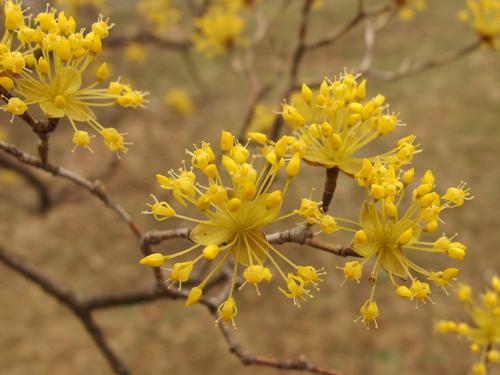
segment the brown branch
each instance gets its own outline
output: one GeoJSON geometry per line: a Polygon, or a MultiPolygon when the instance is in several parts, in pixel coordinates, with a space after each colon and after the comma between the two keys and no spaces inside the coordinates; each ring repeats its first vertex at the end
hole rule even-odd
{"type": "Polygon", "coordinates": [[[406,78],[425,71],[438,67],[452,63],[480,48],[481,42],[476,40],[475,42],[465,46],[455,51],[433,58],[421,63],[410,65],[406,59],[397,70],[391,71],[384,71],[373,68],[369,68],[366,73],[375,78],[388,81],[393,81],[406,78]]]}
{"type": "Polygon", "coordinates": [[[293,370],[306,372],[314,374],[331,375],[340,375],[341,373],[335,370],[325,369],[312,364],[308,360],[304,354],[295,359],[279,359],[255,355],[243,347],[241,343],[236,338],[230,328],[223,324],[219,324],[220,331],[229,347],[229,351],[239,359],[243,365],[248,366],[253,366],[251,365],[270,367],[282,370],[293,370]]]}
{"type": "Polygon", "coordinates": [[[38,196],[38,208],[37,210],[39,214],[45,214],[52,205],[52,201],[49,192],[49,190],[43,181],[42,181],[34,174],[28,169],[10,159],[3,155],[0,155],[0,166],[1,166],[14,172],[23,178],[36,192],[38,196]]]}
{"type": "Polygon", "coordinates": [[[123,221],[127,223],[130,229],[135,235],[136,237],[140,238],[141,232],[137,225],[132,220],[127,211],[119,204],[113,200],[106,192],[104,186],[97,181],[91,181],[68,169],[49,163],[50,162],[45,163],[31,155],[18,149],[15,145],[0,141],[0,149],[16,159],[20,162],[45,171],[55,176],[68,180],[93,194],[120,217],[123,221]]]}
{"type": "Polygon", "coordinates": [[[56,282],[43,274],[25,261],[18,258],[9,253],[0,245],[0,261],[12,270],[16,272],[37,285],[69,309],[77,317],[84,326],[96,345],[107,361],[115,373],[119,375],[128,375],[129,372],[122,360],[115,354],[107,342],[100,327],[96,324],[89,310],[85,308],[72,290],[62,287],[56,282]]]}
{"type": "Polygon", "coordinates": [[[326,168],[326,175],[323,194],[322,201],[322,209],[325,214],[328,210],[334,195],[336,189],[339,172],[338,166],[333,168],[326,168]]]}

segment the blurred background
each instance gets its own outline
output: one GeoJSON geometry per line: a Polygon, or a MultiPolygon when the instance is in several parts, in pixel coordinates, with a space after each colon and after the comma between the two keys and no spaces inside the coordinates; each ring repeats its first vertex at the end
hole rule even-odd
{"type": "MultiPolygon", "coordinates": [[[[96,141],[93,155],[85,150],[70,151],[72,131],[65,119],[51,138],[51,160],[82,174],[104,180],[109,193],[122,203],[142,229],[166,229],[184,225],[174,220],[158,224],[152,218],[141,214],[150,193],[164,194],[157,189],[154,175],[180,166],[187,148],[204,140],[217,144],[222,128],[238,133],[249,106],[251,91],[248,79],[237,68],[246,56],[243,48],[210,60],[193,50],[184,53],[140,42],[105,48],[102,58],[111,63],[111,73],[150,93],[148,109],[126,110],[111,107],[96,111],[101,124],[117,127],[133,144],[120,161],[96,141]],[[166,105],[165,93],[174,88],[182,88],[193,100],[192,114],[179,113],[166,105]]],[[[355,374],[466,374],[474,358],[465,341],[433,334],[433,323],[440,318],[461,320],[466,316],[457,300],[435,288],[432,295],[435,304],[418,305],[396,298],[389,280],[381,280],[377,300],[381,312],[378,329],[367,330],[353,322],[370,291],[366,278],[359,284],[346,282],[341,288],[343,259],[302,247],[282,244],[281,248],[293,259],[325,267],[328,274],[319,293],[299,310],[279,295],[274,285],[267,286],[260,297],[247,287],[240,293],[237,337],[255,354],[280,357],[296,357],[304,352],[313,363],[355,374]]],[[[470,247],[466,259],[459,264],[460,278],[480,290],[485,280],[500,269],[500,251],[497,231],[500,226],[500,173],[498,168],[500,141],[500,62],[498,52],[483,48],[449,65],[391,83],[367,76],[368,97],[382,93],[407,126],[373,143],[374,152],[385,150],[403,135],[415,134],[425,150],[413,159],[417,171],[433,170],[439,192],[463,180],[470,184],[475,199],[444,217],[446,224],[439,228],[450,234],[460,232],[459,240],[470,247]]],[[[150,270],[138,265],[140,254],[129,230],[96,199],[67,182],[37,171],[33,172],[49,189],[53,204],[44,215],[37,214],[38,198],[35,189],[16,173],[0,168],[0,235],[2,245],[28,260],[61,284],[87,295],[103,292],[124,291],[151,284],[150,270]]],[[[243,366],[228,348],[205,308],[198,306],[186,310],[181,302],[161,300],[154,303],[99,311],[96,316],[114,348],[134,374],[279,374],[279,370],[243,366]]],[[[0,373],[5,374],[111,374],[109,367],[75,317],[52,298],[4,266],[0,265],[0,333],[0,373]]],[[[462,0],[428,1],[427,9],[408,22],[395,18],[377,35],[373,65],[381,69],[395,69],[406,57],[417,63],[472,44],[477,36],[455,16],[465,4],[462,0]]],[[[261,103],[273,110],[279,110],[288,67],[283,63],[294,47],[302,1],[294,0],[283,10],[255,49],[252,64],[262,84],[279,82],[261,103]]],[[[307,54],[301,66],[299,81],[314,82],[344,71],[357,69],[364,52],[364,25],[360,25],[336,44],[307,54]]],[[[114,0],[100,10],[115,23],[109,41],[155,30],[138,12],[135,0],[114,0]]],[[[324,1],[312,12],[308,40],[312,41],[348,22],[357,11],[353,0],[324,1]]],[[[341,174],[332,210],[338,216],[356,218],[363,198],[355,182],[341,174]]],[[[25,124],[2,113],[0,127],[3,137],[30,153],[36,154],[36,137],[25,124]]],[[[297,206],[301,197],[311,194],[318,200],[324,177],[320,168],[306,167],[293,187],[288,209],[297,206]]],[[[186,1],[172,1],[182,14],[178,25],[155,33],[177,41],[189,38],[191,17],[186,1]]],[[[445,256],[417,257],[417,261],[434,270],[457,264],[445,256]]],[[[87,5],[76,11],[78,26],[89,26],[100,11],[87,5]]],[[[259,12],[274,14],[282,1],[266,0],[258,4],[259,12]]],[[[173,241],[157,247],[160,252],[181,249],[186,243],[173,241]]],[[[246,32],[251,34],[255,21],[249,11],[246,32]]],[[[338,234],[331,240],[346,245],[350,239],[338,234]]],[[[46,6],[40,1],[23,1],[35,9],[46,6]]],[[[372,0],[366,4],[376,7],[384,2],[372,0]]]]}

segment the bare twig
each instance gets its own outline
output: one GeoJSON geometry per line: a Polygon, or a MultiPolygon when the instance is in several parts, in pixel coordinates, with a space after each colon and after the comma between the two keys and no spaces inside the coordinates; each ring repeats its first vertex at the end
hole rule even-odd
{"type": "Polygon", "coordinates": [[[264,357],[252,354],[251,352],[244,348],[234,335],[230,328],[223,324],[219,324],[220,330],[229,347],[230,352],[234,354],[245,366],[253,366],[251,365],[270,367],[282,370],[293,370],[306,372],[314,374],[331,375],[340,375],[341,373],[335,370],[332,370],[319,367],[310,363],[305,355],[301,355],[296,359],[280,359],[264,357]]]}
{"type": "Polygon", "coordinates": [[[121,375],[128,375],[129,372],[122,360],[116,355],[107,342],[100,328],[95,322],[89,310],[82,305],[76,295],[72,290],[62,287],[55,281],[50,279],[25,261],[21,260],[9,253],[0,244],[0,261],[6,266],[20,274],[27,279],[41,287],[45,292],[53,297],[72,311],[76,317],[78,317],[115,373],[121,375]]]}
{"type": "Polygon", "coordinates": [[[0,149],[4,151],[9,155],[15,158],[19,161],[23,163],[45,171],[55,176],[68,180],[93,194],[118,215],[123,221],[127,223],[132,232],[138,237],[141,237],[141,232],[137,225],[132,220],[127,211],[110,197],[105,190],[104,186],[96,181],[91,181],[83,177],[72,171],[62,167],[54,165],[48,162],[44,163],[33,156],[18,149],[15,145],[0,141],[0,149]]]}
{"type": "Polygon", "coordinates": [[[455,51],[433,58],[421,63],[416,64],[412,64],[405,60],[396,71],[386,71],[370,68],[365,72],[369,75],[382,80],[393,81],[409,77],[422,72],[438,67],[452,63],[480,48],[481,42],[476,40],[475,42],[465,46],[455,51]]]}
{"type": "Polygon", "coordinates": [[[38,196],[38,213],[42,214],[46,213],[48,209],[52,206],[52,201],[50,195],[49,190],[43,181],[42,181],[34,174],[30,170],[15,162],[9,158],[3,155],[0,155],[0,166],[8,169],[14,172],[23,178],[29,185],[33,187],[36,192],[38,196]]]}
{"type": "Polygon", "coordinates": [[[336,189],[339,172],[339,167],[334,167],[332,168],[326,168],[326,175],[323,193],[322,202],[322,209],[325,214],[328,210],[334,195],[336,189]]]}

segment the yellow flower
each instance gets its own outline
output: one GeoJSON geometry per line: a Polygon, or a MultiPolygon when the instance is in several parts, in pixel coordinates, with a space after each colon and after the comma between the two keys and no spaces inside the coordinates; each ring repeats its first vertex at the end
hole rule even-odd
{"type": "Polygon", "coordinates": [[[468,24],[480,37],[483,45],[490,47],[500,48],[500,0],[467,0],[466,3],[467,8],[460,11],[458,16],[460,20],[468,24]]]}
{"type": "Polygon", "coordinates": [[[426,0],[395,0],[396,5],[399,7],[399,11],[398,15],[401,20],[406,21],[413,19],[416,11],[421,12],[425,10],[426,4],[426,0]]]}
{"type": "MultiPolygon", "coordinates": [[[[191,169],[184,167],[177,172],[171,170],[167,176],[157,174],[157,181],[161,187],[172,192],[174,199],[183,206],[193,205],[204,218],[200,219],[178,214],[167,202],[159,201],[153,196],[154,201],[144,213],[154,215],[158,221],[173,217],[196,223],[191,232],[192,247],[168,255],[154,254],[143,259],[141,263],[159,267],[164,261],[184,257],[191,257],[189,262],[175,263],[169,277],[171,281],[180,283],[188,280],[191,271],[202,258],[214,263],[212,268],[189,295],[187,305],[191,305],[199,299],[206,284],[224,265],[233,263],[231,287],[226,300],[219,308],[217,321],[234,321],[237,312],[234,288],[237,276],[241,273],[246,284],[254,285],[259,293],[258,284],[270,282],[276,271],[285,286],[278,289],[296,304],[310,296],[310,287],[316,288],[323,270],[308,266],[297,265],[282,252],[269,243],[264,230],[269,225],[295,215],[307,217],[316,213],[319,203],[313,202],[295,211],[280,215],[281,208],[289,186],[298,169],[299,158],[292,153],[294,138],[285,136],[276,142],[268,142],[261,146],[260,154],[252,155],[247,147],[239,143],[231,133],[223,130],[220,141],[220,147],[223,152],[220,159],[222,167],[218,167],[214,151],[207,142],[187,153],[191,156],[191,169]],[[275,188],[280,170],[285,170],[286,177],[280,189],[275,188]],[[198,173],[205,174],[205,181],[197,181],[198,173]]],[[[328,220],[328,230],[334,224],[328,220]]]]}
{"type": "Polygon", "coordinates": [[[193,103],[187,91],[183,89],[179,88],[173,88],[166,92],[164,97],[164,101],[168,108],[176,112],[177,114],[188,117],[194,115],[195,108],[193,103]]]}
{"type": "Polygon", "coordinates": [[[137,43],[129,43],[126,48],[125,51],[125,57],[129,62],[133,63],[137,63],[139,64],[144,62],[146,57],[146,53],[144,48],[141,44],[137,43]]]}
{"type": "Polygon", "coordinates": [[[229,6],[223,2],[213,4],[203,16],[195,20],[195,24],[197,31],[192,37],[193,42],[196,49],[210,58],[228,51],[232,50],[236,45],[240,43],[241,34],[243,30],[245,23],[239,12],[239,6],[229,6]]]}
{"type": "MultiPolygon", "coordinates": [[[[362,167],[363,156],[356,156],[360,150],[376,139],[393,131],[399,123],[398,116],[394,113],[390,113],[382,95],[378,95],[370,100],[365,100],[366,94],[366,81],[357,82],[358,77],[350,74],[342,74],[339,79],[332,82],[328,80],[323,81],[318,92],[314,93],[304,83],[300,96],[296,95],[292,98],[292,103],[283,105],[282,113],[283,119],[295,129],[294,134],[304,145],[300,155],[309,164],[332,168],[336,167],[345,173],[352,176],[362,167]]],[[[417,150],[413,143],[415,138],[411,136],[399,141],[395,148],[381,155],[368,158],[371,162],[379,160],[398,168],[410,162],[417,150]]]]}
{"type": "Polygon", "coordinates": [[[495,289],[496,280],[499,278],[494,276],[488,289],[479,298],[473,295],[471,287],[467,285],[462,285],[459,289],[457,295],[458,299],[465,304],[465,310],[468,315],[468,323],[457,323],[449,321],[441,321],[436,324],[436,330],[440,333],[456,332],[458,335],[467,337],[472,343],[470,348],[473,353],[480,353],[480,361],[473,364],[472,369],[472,374],[486,374],[486,365],[489,363],[493,365],[500,361],[500,352],[494,347],[500,343],[500,297],[499,290],[495,289]]]}
{"type": "Polygon", "coordinates": [[[23,58],[21,54],[22,69],[12,70],[13,86],[10,90],[16,97],[0,108],[20,116],[30,105],[38,105],[48,118],[67,118],[74,130],[73,139],[75,146],[87,147],[91,139],[78,129],[76,122],[85,122],[103,137],[104,143],[112,152],[126,152],[128,143],[124,142],[123,135],[111,128],[105,128],[100,124],[91,108],[116,105],[124,107],[143,107],[145,93],[133,90],[130,86],[117,82],[111,82],[108,87],[100,87],[109,78],[109,69],[106,63],[93,68],[91,64],[96,56],[102,51],[102,40],[108,36],[109,30],[113,25],[101,17],[93,24],[88,32],[82,31],[76,32],[77,27],[74,19],[47,7],[45,12],[40,13],[34,17],[33,27],[21,26],[17,36],[20,45],[30,53],[23,58]],[[24,69],[25,64],[30,69],[24,69]]]}
{"type": "MultiPolygon", "coordinates": [[[[338,230],[350,231],[354,234],[351,246],[354,251],[364,259],[358,262],[349,262],[342,268],[346,279],[360,280],[362,271],[369,259],[374,259],[374,263],[369,275],[373,290],[367,303],[374,300],[375,289],[380,271],[386,271],[398,297],[425,302],[430,299],[430,283],[443,288],[458,275],[458,268],[449,268],[439,271],[428,270],[411,260],[411,253],[420,252],[431,254],[445,254],[454,259],[462,259],[466,251],[466,246],[443,235],[434,242],[423,241],[421,237],[422,233],[436,231],[442,212],[447,209],[457,207],[454,195],[447,194],[440,196],[434,189],[434,177],[431,171],[425,172],[418,186],[411,192],[407,192],[414,172],[410,171],[396,173],[395,168],[378,162],[373,165],[365,158],[362,168],[355,178],[365,187],[367,196],[358,221],[335,217],[338,230]],[[411,200],[404,210],[402,204],[405,193],[411,200]],[[408,284],[400,283],[406,280],[408,284]]],[[[460,184],[461,195],[465,200],[470,198],[469,189],[460,184]]],[[[364,321],[371,321],[366,317],[364,321]]]]}
{"type": "Polygon", "coordinates": [[[145,17],[147,21],[159,31],[163,31],[167,30],[179,22],[181,14],[179,10],[173,7],[170,0],[139,0],[137,4],[137,9],[140,14],[145,17]]]}
{"type": "Polygon", "coordinates": [[[257,104],[254,109],[251,122],[248,129],[248,132],[266,132],[270,130],[274,121],[276,115],[271,107],[263,104],[257,104]]]}

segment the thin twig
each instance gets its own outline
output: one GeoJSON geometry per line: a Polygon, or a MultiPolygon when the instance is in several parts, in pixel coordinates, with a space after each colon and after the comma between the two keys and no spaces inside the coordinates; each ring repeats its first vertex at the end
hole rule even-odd
{"type": "Polygon", "coordinates": [[[141,31],[131,35],[127,35],[115,36],[106,40],[106,46],[111,48],[116,47],[120,48],[126,46],[131,43],[135,43],[148,44],[156,46],[162,48],[169,49],[177,51],[185,51],[189,49],[191,45],[189,41],[185,40],[179,40],[167,39],[159,36],[151,32],[147,31],[141,31]]]}
{"type": "Polygon", "coordinates": [[[406,78],[431,69],[452,63],[469,54],[479,49],[481,44],[480,40],[472,43],[455,51],[439,56],[417,64],[411,64],[405,59],[398,69],[393,71],[384,71],[373,68],[369,68],[366,73],[378,79],[389,81],[393,81],[406,78]]]}

